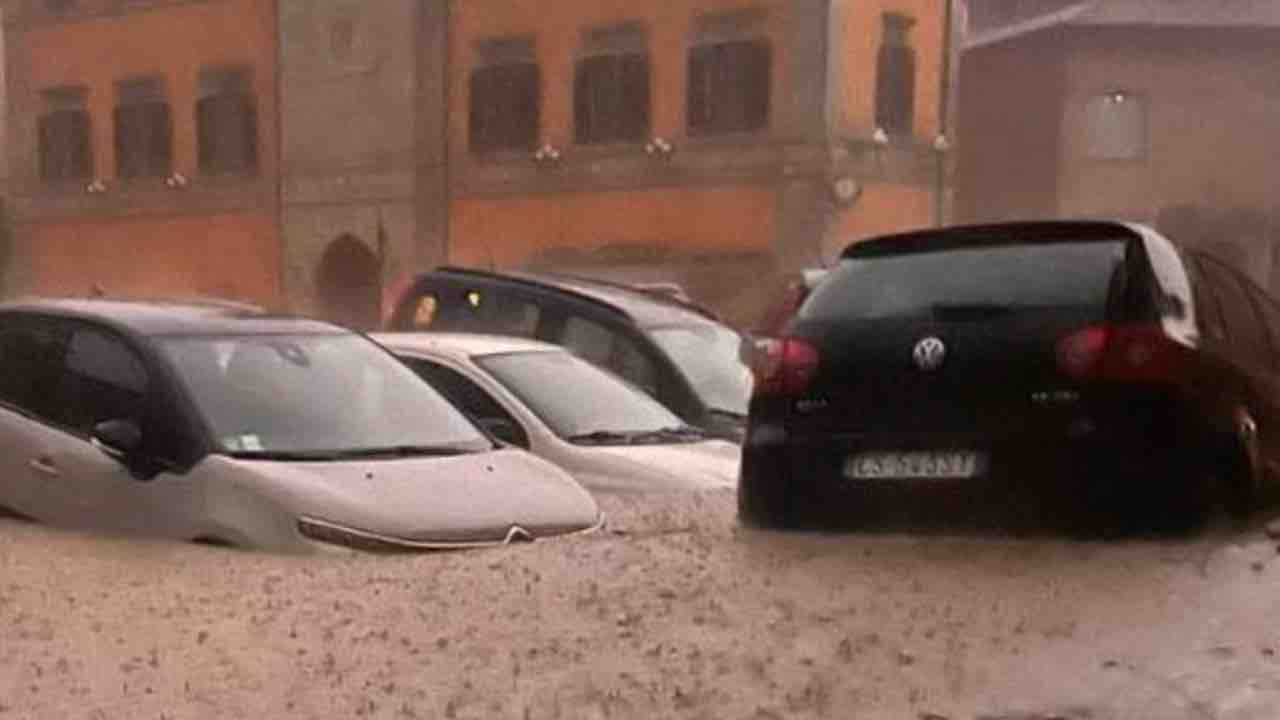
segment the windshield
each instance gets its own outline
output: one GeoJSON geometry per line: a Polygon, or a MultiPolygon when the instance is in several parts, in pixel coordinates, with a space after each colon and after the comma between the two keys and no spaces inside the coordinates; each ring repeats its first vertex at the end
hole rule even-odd
{"type": "Polygon", "coordinates": [[[1071,309],[1101,315],[1105,310],[1115,269],[1124,261],[1124,241],[1086,241],[1045,244],[980,246],[843,260],[802,306],[799,315],[807,319],[879,319],[905,317],[968,318],[1026,309],[1071,309]]]}
{"type": "Polygon", "coordinates": [[[648,329],[648,334],[661,349],[673,360],[704,404],[712,411],[745,416],[752,388],[752,380],[749,368],[740,359],[741,336],[726,327],[709,323],[705,324],[657,327],[648,329]]]}
{"type": "Polygon", "coordinates": [[[628,435],[657,432],[682,427],[682,421],[667,409],[624,380],[566,352],[527,352],[481,356],[475,362],[496,378],[515,395],[560,438],[574,438],[595,433],[628,435]]]}
{"type": "Polygon", "coordinates": [[[481,433],[458,411],[429,386],[375,344],[356,334],[326,335],[268,335],[164,338],[160,343],[216,437],[217,446],[224,452],[245,454],[298,453],[335,453],[396,448],[451,448],[459,450],[482,450],[491,446],[481,433]]]}

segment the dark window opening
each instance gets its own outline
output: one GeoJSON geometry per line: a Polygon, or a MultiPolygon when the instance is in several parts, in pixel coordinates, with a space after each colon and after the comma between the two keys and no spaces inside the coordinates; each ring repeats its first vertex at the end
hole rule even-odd
{"type": "Polygon", "coordinates": [[[876,125],[891,134],[908,135],[913,131],[916,81],[916,50],[910,45],[909,31],[915,23],[913,19],[897,13],[885,13],[883,20],[883,37],[877,60],[876,99],[876,125]]]}
{"type": "Polygon", "coordinates": [[[122,178],[165,177],[172,172],[172,128],[169,104],[164,94],[163,82],[158,78],[142,78],[117,83],[118,100],[115,115],[115,139],[118,176],[122,178]]]}
{"type": "Polygon", "coordinates": [[[580,144],[638,141],[646,139],[650,132],[650,64],[643,31],[633,25],[594,31],[587,39],[587,55],[578,60],[575,72],[575,140],[580,144]]]}
{"type": "Polygon", "coordinates": [[[43,95],[46,111],[38,120],[38,149],[40,178],[46,182],[58,182],[90,179],[93,170],[91,128],[90,116],[87,110],[87,92],[82,88],[58,88],[45,91],[43,95]]]}
{"type": "Polygon", "coordinates": [[[258,119],[250,72],[246,69],[203,70],[200,77],[201,96],[196,109],[200,172],[205,175],[254,172],[258,165],[258,119]]]}
{"type": "Polygon", "coordinates": [[[693,135],[706,135],[758,131],[767,125],[770,113],[772,73],[772,46],[762,38],[698,45],[691,50],[688,65],[687,109],[689,133],[693,135]]]}
{"type": "Polygon", "coordinates": [[[530,150],[537,144],[540,132],[541,112],[541,71],[533,55],[532,41],[516,39],[488,41],[481,45],[482,64],[471,73],[470,84],[469,130],[471,151],[481,153],[505,150],[530,150]]]}

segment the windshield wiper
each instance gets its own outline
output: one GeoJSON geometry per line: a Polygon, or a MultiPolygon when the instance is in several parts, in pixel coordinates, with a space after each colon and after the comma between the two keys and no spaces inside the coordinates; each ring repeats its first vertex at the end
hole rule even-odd
{"type": "Polygon", "coordinates": [[[590,432],[574,435],[567,438],[568,442],[582,444],[582,443],[593,444],[630,444],[635,441],[636,434],[616,431],[604,430],[598,430],[590,432]]]}
{"type": "Polygon", "coordinates": [[[705,439],[708,435],[706,431],[698,427],[687,425],[679,425],[635,434],[636,440],[666,440],[673,439],[679,441],[694,441],[705,439]]]}
{"type": "Polygon", "coordinates": [[[339,455],[331,451],[294,451],[256,450],[248,451],[228,451],[226,455],[234,459],[271,461],[278,462],[310,462],[331,461],[339,459],[339,455]]]}
{"type": "Polygon", "coordinates": [[[420,457],[449,457],[470,454],[473,450],[456,446],[444,445],[437,446],[429,445],[400,445],[393,446],[347,449],[335,451],[334,455],[340,459],[380,458],[385,457],[397,458],[420,457]]]}
{"type": "Polygon", "coordinates": [[[746,413],[719,408],[709,408],[707,412],[711,415],[728,418],[736,421],[745,422],[748,417],[746,413]]]}

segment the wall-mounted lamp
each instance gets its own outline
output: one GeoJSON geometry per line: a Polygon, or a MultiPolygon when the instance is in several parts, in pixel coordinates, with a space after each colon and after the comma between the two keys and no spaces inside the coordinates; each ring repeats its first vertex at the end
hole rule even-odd
{"type": "Polygon", "coordinates": [[[860,198],[863,192],[863,186],[855,179],[847,175],[833,179],[830,185],[832,196],[836,204],[841,207],[848,207],[854,205],[860,198]]]}
{"type": "Polygon", "coordinates": [[[1113,90],[1108,92],[1104,96],[1107,102],[1114,104],[1122,104],[1128,101],[1130,95],[1126,91],[1120,90],[1113,90]]]}
{"type": "Polygon", "coordinates": [[[188,188],[190,184],[189,179],[181,173],[174,172],[164,180],[165,186],[171,189],[179,190],[188,188]]]}
{"type": "Polygon", "coordinates": [[[85,193],[93,195],[105,193],[108,189],[106,183],[99,179],[94,179],[87,184],[85,188],[85,193]]]}
{"type": "Polygon", "coordinates": [[[551,144],[547,143],[538,149],[534,154],[533,158],[535,162],[541,165],[559,162],[562,157],[561,152],[551,144]]]}
{"type": "Polygon", "coordinates": [[[872,139],[875,144],[880,147],[885,147],[889,145],[890,139],[887,132],[881,127],[877,127],[873,134],[872,139]]]}
{"type": "Polygon", "coordinates": [[[936,137],[933,143],[933,150],[941,155],[949,152],[951,148],[950,143],[946,135],[939,133],[936,137]]]}
{"type": "Polygon", "coordinates": [[[674,154],[675,150],[674,146],[668,141],[661,137],[656,137],[645,145],[645,153],[651,157],[669,158],[674,154]]]}

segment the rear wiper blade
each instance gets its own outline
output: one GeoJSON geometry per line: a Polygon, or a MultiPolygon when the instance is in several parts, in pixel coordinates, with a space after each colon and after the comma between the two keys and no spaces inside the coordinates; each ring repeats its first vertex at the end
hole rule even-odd
{"type": "Polygon", "coordinates": [[[978,319],[1008,315],[1015,311],[1014,306],[992,303],[938,303],[930,306],[930,311],[935,319],[978,319]]]}

